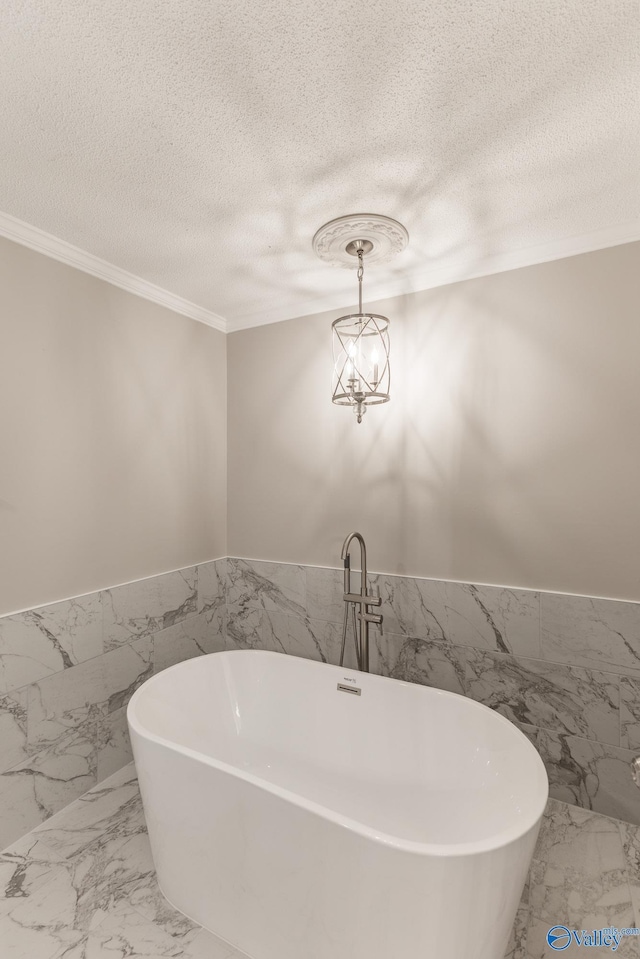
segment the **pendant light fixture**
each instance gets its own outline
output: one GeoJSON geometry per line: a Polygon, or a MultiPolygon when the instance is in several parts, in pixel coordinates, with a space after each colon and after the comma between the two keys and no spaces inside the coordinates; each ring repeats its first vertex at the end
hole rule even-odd
{"type": "Polygon", "coordinates": [[[354,215],[336,219],[320,228],[314,236],[313,247],[318,256],[333,265],[357,269],[358,291],[358,312],[342,316],[332,322],[333,353],[334,363],[332,400],[334,404],[352,407],[360,424],[368,406],[378,405],[390,401],[390,358],[389,319],[382,315],[363,311],[362,294],[365,260],[367,264],[386,260],[404,249],[408,241],[408,232],[396,221],[379,215],[354,215]]]}

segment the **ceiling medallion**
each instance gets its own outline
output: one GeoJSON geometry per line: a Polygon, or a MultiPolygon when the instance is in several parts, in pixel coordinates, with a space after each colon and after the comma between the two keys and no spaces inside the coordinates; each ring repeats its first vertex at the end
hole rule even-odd
{"type": "Polygon", "coordinates": [[[365,240],[372,244],[370,250],[366,255],[368,264],[382,263],[403,251],[408,244],[409,236],[407,230],[397,221],[385,216],[373,214],[356,214],[336,218],[323,225],[316,233],[312,242],[314,252],[323,260],[334,266],[353,269],[354,265],[353,254],[348,251],[349,244],[357,240],[365,240]]]}

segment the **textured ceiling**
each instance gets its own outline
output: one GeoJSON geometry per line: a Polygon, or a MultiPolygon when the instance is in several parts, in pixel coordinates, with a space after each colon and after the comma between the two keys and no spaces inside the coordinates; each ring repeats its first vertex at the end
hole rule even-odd
{"type": "Polygon", "coordinates": [[[640,220],[640,5],[635,0],[283,0],[5,0],[0,6],[0,139],[2,150],[0,209],[228,319],[232,328],[351,304],[356,294],[352,275],[316,261],[310,241],[320,224],[339,215],[372,211],[397,218],[410,230],[410,247],[392,265],[365,277],[365,299],[422,288],[486,270],[504,254],[531,250],[531,262],[549,255],[565,240],[606,230],[632,231],[640,220]]]}

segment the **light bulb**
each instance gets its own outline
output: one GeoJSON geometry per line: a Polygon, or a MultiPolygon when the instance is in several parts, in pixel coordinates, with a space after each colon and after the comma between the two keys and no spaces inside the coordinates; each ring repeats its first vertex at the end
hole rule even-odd
{"type": "Polygon", "coordinates": [[[355,391],[359,391],[359,378],[356,377],[356,361],[358,352],[359,352],[355,342],[352,341],[348,343],[347,351],[349,358],[347,362],[348,378],[351,383],[352,387],[355,391]]]}
{"type": "Polygon", "coordinates": [[[373,381],[374,391],[378,383],[379,375],[379,368],[378,364],[379,356],[377,348],[374,347],[371,354],[371,359],[373,366],[373,381]]]}

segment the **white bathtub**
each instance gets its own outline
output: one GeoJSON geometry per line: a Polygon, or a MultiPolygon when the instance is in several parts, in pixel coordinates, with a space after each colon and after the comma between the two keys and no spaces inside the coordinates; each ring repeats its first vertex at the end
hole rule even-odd
{"type": "Polygon", "coordinates": [[[132,697],[127,713],[158,880],[167,899],[182,912],[255,959],[502,959],[517,908],[548,794],[547,776],[536,750],[512,723],[485,707],[458,695],[270,652],[238,651],[212,654],[182,663],[148,680],[132,697]],[[337,684],[360,689],[361,695],[340,691],[337,684]]]}

